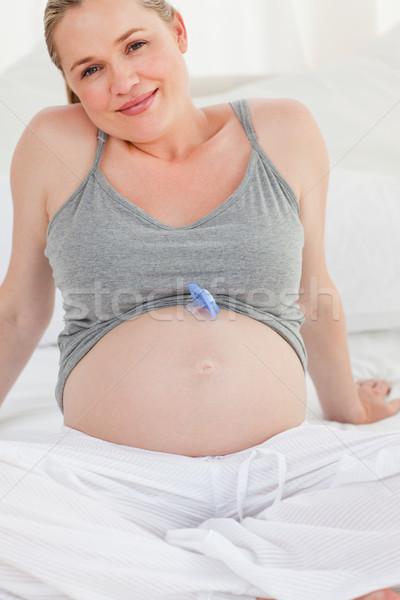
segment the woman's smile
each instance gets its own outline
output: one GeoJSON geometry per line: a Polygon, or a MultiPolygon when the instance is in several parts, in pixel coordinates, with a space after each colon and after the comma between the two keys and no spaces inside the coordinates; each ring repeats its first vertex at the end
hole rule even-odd
{"type": "Polygon", "coordinates": [[[158,88],[149,93],[148,92],[137,97],[121,106],[117,111],[118,112],[126,116],[134,116],[139,114],[147,110],[152,105],[158,91],[158,88]]]}

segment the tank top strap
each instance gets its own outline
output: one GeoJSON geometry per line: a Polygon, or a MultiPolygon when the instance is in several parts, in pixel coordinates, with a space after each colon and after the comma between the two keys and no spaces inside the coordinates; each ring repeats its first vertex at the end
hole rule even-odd
{"type": "Polygon", "coordinates": [[[242,99],[238,100],[235,100],[230,103],[248,138],[254,150],[255,150],[267,171],[272,172],[275,176],[283,185],[286,189],[289,195],[289,200],[292,204],[297,212],[299,213],[299,202],[291,187],[269,158],[259,143],[252,122],[247,99],[242,99]]]}
{"type": "Polygon", "coordinates": [[[102,154],[104,149],[104,145],[107,137],[107,134],[103,131],[99,129],[98,132],[97,138],[98,140],[96,152],[92,166],[91,171],[93,171],[98,168],[102,154]]]}
{"type": "Polygon", "coordinates": [[[258,143],[257,136],[252,123],[247,99],[241,99],[239,100],[235,100],[230,103],[238,118],[253,148],[264,158],[264,152],[258,143]]]}

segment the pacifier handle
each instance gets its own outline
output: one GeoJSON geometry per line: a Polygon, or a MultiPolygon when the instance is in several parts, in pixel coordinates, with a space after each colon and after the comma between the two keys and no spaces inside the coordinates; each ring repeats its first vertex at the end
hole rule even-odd
{"type": "Polygon", "coordinates": [[[193,314],[202,308],[206,308],[210,313],[213,320],[217,319],[215,314],[220,312],[220,308],[219,308],[210,292],[206,289],[201,287],[194,283],[189,283],[189,290],[194,301],[185,307],[188,311],[193,314]]]}

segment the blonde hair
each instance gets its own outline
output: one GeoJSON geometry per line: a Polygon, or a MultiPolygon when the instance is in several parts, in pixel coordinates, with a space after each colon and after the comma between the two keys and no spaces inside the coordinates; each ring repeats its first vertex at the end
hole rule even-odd
{"type": "MultiPolygon", "coordinates": [[[[48,0],[44,14],[44,28],[46,44],[51,60],[61,72],[62,70],[60,59],[54,41],[54,31],[58,23],[61,22],[66,13],[69,9],[83,5],[85,0],[48,0]]],[[[175,10],[171,4],[165,0],[135,0],[145,8],[156,11],[165,22],[172,22],[175,13],[175,10]]],[[[67,83],[66,86],[67,96],[69,104],[80,103],[78,96],[74,93],[67,83]]]]}

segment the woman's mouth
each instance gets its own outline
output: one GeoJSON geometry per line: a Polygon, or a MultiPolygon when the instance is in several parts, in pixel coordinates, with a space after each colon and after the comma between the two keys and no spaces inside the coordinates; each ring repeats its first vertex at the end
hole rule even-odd
{"type": "Polygon", "coordinates": [[[140,95],[128,102],[121,106],[117,111],[126,116],[133,116],[141,113],[145,111],[150,107],[153,102],[158,91],[158,89],[156,89],[151,92],[149,92],[140,95]]]}

